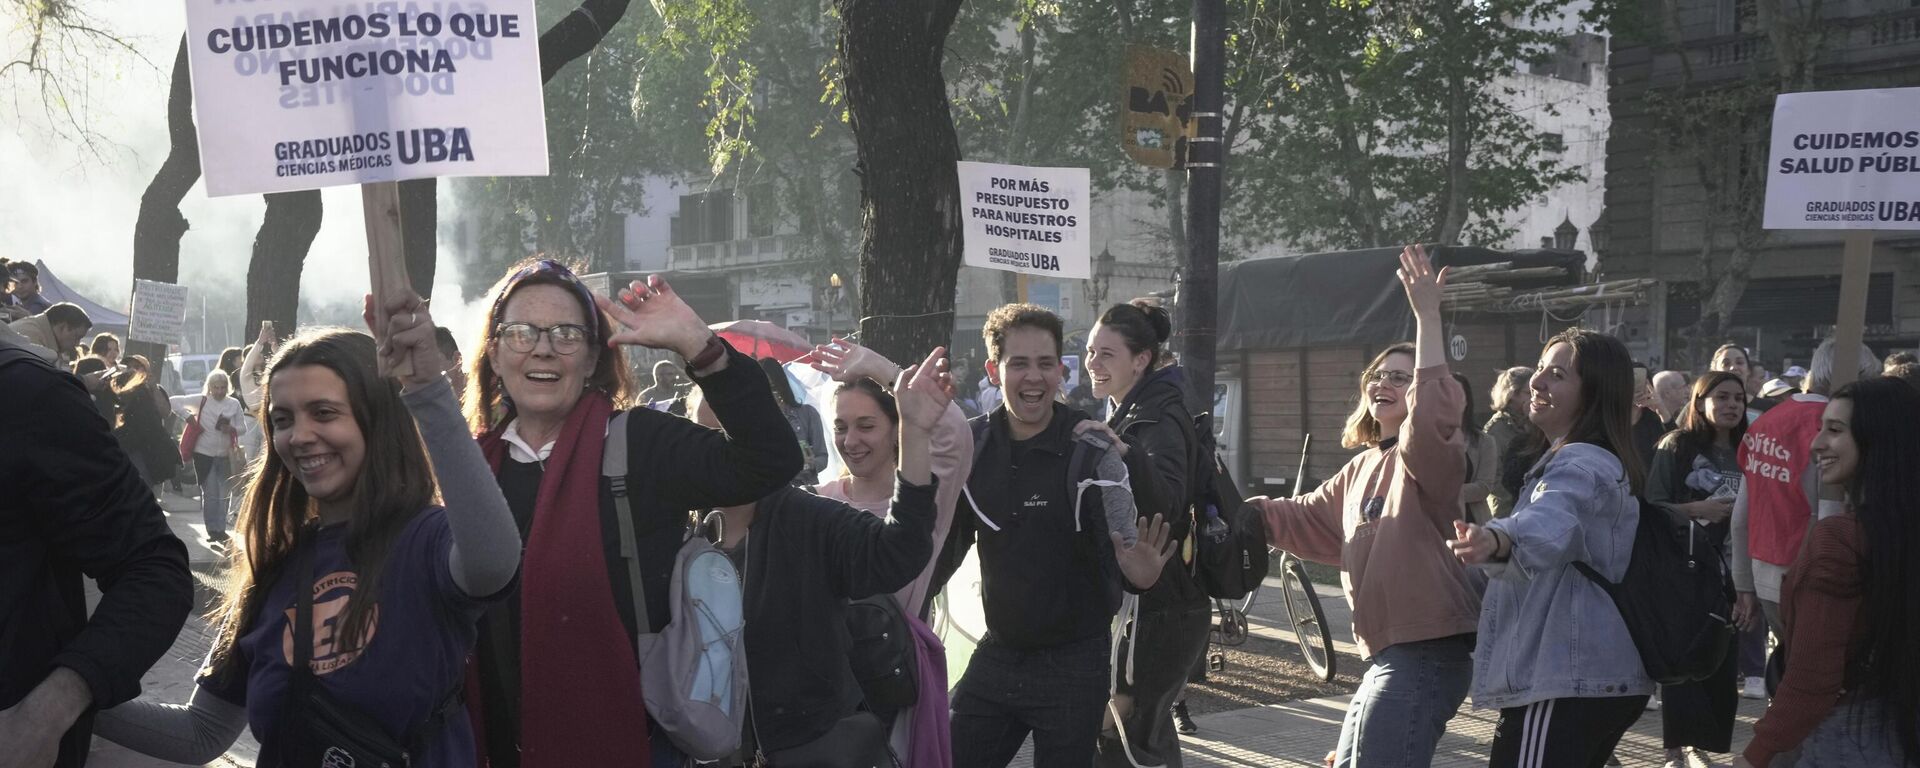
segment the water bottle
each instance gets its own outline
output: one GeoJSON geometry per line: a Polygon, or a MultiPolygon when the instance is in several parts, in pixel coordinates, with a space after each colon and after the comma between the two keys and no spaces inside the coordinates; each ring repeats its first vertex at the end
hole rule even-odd
{"type": "Polygon", "coordinates": [[[1206,508],[1207,521],[1202,533],[1210,543],[1217,544],[1224,544],[1229,536],[1229,527],[1220,514],[1216,504],[1209,502],[1206,508]]]}

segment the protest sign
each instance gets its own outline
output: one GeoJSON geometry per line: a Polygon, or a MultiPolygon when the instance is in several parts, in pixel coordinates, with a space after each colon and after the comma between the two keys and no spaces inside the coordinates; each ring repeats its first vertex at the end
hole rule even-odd
{"type": "Polygon", "coordinates": [[[188,288],[183,285],[135,279],[128,341],[153,343],[170,346],[179,343],[184,335],[188,288]]]}
{"type": "Polygon", "coordinates": [[[1764,221],[1764,229],[1848,229],[1844,240],[1839,308],[1835,325],[1832,387],[1839,387],[1855,379],[1864,323],[1875,230],[1920,230],[1920,118],[1920,88],[1785,93],[1776,97],[1764,221]]]}
{"type": "Polygon", "coordinates": [[[547,174],[547,160],[537,30],[532,0],[494,0],[485,4],[397,3],[342,4],[334,0],[278,0],[270,6],[226,0],[187,0],[188,44],[202,165],[209,196],[252,194],[441,176],[547,174]]]}
{"type": "Polygon", "coordinates": [[[1090,276],[1089,174],[1087,169],[1034,167],[958,161],[958,177],[965,242],[964,265],[1036,275],[1085,279],[1090,276]]]}
{"type": "Polygon", "coordinates": [[[1920,230],[1920,88],[1840,91],[1783,94],[1777,97],[1774,114],[1764,227],[1768,229],[1839,229],[1920,230]]]}

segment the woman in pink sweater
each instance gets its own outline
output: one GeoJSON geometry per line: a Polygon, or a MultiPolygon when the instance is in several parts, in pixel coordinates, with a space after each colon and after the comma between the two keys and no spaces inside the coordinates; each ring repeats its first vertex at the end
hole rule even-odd
{"type": "Polygon", "coordinates": [[[1480,601],[1464,569],[1446,545],[1463,513],[1459,497],[1465,474],[1465,447],[1458,434],[1465,395],[1445,364],[1439,308],[1446,271],[1435,272],[1423,248],[1412,246],[1402,251],[1399,275],[1417,321],[1416,343],[1391,346],[1374,359],[1361,376],[1361,400],[1347,424],[1343,445],[1368,448],[1311,493],[1289,499],[1256,498],[1267,521],[1270,543],[1304,558],[1341,567],[1343,584],[1353,609],[1354,631],[1361,653],[1372,662],[1347,710],[1334,763],[1340,768],[1431,765],[1435,747],[1469,690],[1480,601]]]}

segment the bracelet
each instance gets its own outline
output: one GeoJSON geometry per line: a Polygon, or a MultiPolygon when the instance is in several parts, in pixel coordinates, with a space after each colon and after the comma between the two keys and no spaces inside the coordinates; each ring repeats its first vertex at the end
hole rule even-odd
{"type": "Polygon", "coordinates": [[[716,333],[709,336],[705,346],[698,354],[688,360],[688,366],[693,372],[697,373],[710,367],[724,357],[727,351],[727,346],[716,333]]]}

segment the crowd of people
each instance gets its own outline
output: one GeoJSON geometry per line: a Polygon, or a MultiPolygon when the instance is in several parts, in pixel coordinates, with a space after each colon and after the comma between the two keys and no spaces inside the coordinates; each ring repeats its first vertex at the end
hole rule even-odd
{"type": "MultiPolygon", "coordinates": [[[[1145,299],[1109,307],[1073,350],[1060,317],[1028,303],[999,307],[984,323],[984,387],[942,347],[899,361],[839,338],[802,358],[834,384],[824,401],[799,396],[785,368],[738,352],[657,276],[599,296],[560,262],[534,258],[501,277],[469,357],[415,295],[367,299],[367,331],[320,327],[226,351],[197,396],[174,395],[76,306],[39,301],[32,265],[14,264],[0,308],[0,429],[0,766],[83,765],[91,733],[173,763],[212,762],[248,729],[261,744],[260,765],[573,766],[577,765],[998,768],[1030,742],[1035,766],[1178,766],[1187,679],[1206,653],[1213,609],[1192,550],[1213,465],[1164,306],[1145,299]],[[155,495],[191,468],[208,543],[228,558],[211,651],[186,701],[140,696],[140,677],[172,642],[194,601],[183,545],[169,533],[155,495]],[[936,594],[978,586],[987,631],[956,681],[929,621],[936,594]],[[668,354],[643,390],[625,360],[627,347],[668,354]],[[104,594],[90,617],[79,584],[84,573],[104,594]],[[970,555],[978,561],[977,586],[954,578],[970,555]]],[[[1366,669],[1327,761],[1333,766],[1425,766],[1462,704],[1498,711],[1490,766],[1601,766],[1646,711],[1659,708],[1670,766],[1698,766],[1737,749],[1736,765],[1904,766],[1920,756],[1919,495],[1902,476],[1920,464],[1920,366],[1905,352],[1838,377],[1832,342],[1773,379],[1737,345],[1721,347],[1704,376],[1647,369],[1614,336],[1575,328],[1550,338],[1535,364],[1497,373],[1483,423],[1472,383],[1447,365],[1440,307],[1446,276],[1417,245],[1403,251],[1398,278],[1416,323],[1413,340],[1385,348],[1362,370],[1341,442],[1358,453],[1334,477],[1292,498],[1250,498],[1269,545],[1339,568],[1366,669]],[[1713,669],[1660,686],[1632,620],[1602,583],[1631,584],[1649,529],[1669,534],[1716,567],[1732,613],[1713,669]],[[1772,700],[1748,744],[1732,743],[1739,696],[1772,700]]]]}

